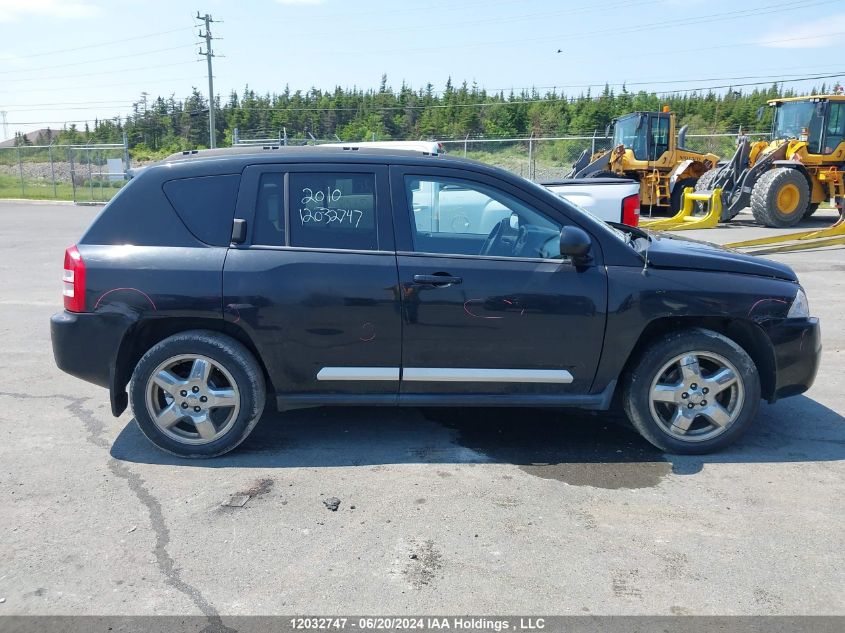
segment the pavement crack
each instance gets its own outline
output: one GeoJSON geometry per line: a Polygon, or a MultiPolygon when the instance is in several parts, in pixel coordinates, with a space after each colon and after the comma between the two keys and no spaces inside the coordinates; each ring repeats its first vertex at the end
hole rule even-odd
{"type": "MultiPolygon", "coordinates": [[[[170,533],[165,521],[162,507],[158,499],[148,490],[142,477],[123,463],[110,456],[107,465],[109,469],[115,476],[124,480],[132,492],[146,508],[155,537],[154,551],[156,564],[166,583],[187,596],[208,620],[209,624],[200,633],[216,633],[235,632],[223,624],[220,615],[202,594],[200,590],[181,578],[181,574],[167,548],[170,542],[170,533]]],[[[65,410],[82,422],[87,432],[87,441],[96,446],[106,450],[110,449],[110,443],[104,436],[105,426],[85,404],[90,399],[70,396],[65,394],[39,395],[11,392],[0,392],[0,396],[25,399],[57,399],[66,401],[65,410]]]]}

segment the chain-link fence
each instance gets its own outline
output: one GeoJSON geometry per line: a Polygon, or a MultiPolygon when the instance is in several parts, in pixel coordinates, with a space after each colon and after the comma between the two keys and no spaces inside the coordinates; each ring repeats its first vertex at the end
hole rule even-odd
{"type": "MultiPolygon", "coordinates": [[[[440,141],[450,154],[468,157],[500,167],[534,181],[545,182],[563,178],[571,169],[573,164],[584,150],[588,150],[590,154],[611,149],[612,137],[595,136],[577,136],[510,139],[483,139],[473,138],[440,141]]],[[[697,152],[717,154],[721,159],[729,159],[736,150],[737,134],[688,134],[684,144],[686,149],[697,152]]],[[[768,135],[755,135],[752,140],[765,139],[768,135]]]]}
{"type": "Polygon", "coordinates": [[[78,203],[108,201],[125,184],[130,163],[126,142],[118,144],[52,145],[29,145],[0,148],[0,198],[13,198],[71,200],[78,203]]]}

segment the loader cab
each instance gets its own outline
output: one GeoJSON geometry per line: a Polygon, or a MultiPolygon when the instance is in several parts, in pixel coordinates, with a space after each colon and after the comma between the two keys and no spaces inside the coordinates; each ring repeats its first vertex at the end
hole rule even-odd
{"type": "Polygon", "coordinates": [[[622,145],[632,151],[636,160],[653,162],[658,160],[664,153],[672,150],[673,122],[669,113],[643,112],[637,112],[619,118],[614,123],[613,146],[622,145]]]}
{"type": "Polygon", "coordinates": [[[811,154],[832,154],[845,137],[845,101],[822,98],[810,98],[805,100],[777,101],[769,103],[776,109],[773,118],[772,136],[774,140],[789,140],[793,139],[807,142],[807,151],[811,154]]]}

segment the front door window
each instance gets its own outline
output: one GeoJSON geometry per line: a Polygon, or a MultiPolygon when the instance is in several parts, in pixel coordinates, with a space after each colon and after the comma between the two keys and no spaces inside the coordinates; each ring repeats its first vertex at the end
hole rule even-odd
{"type": "Polygon", "coordinates": [[[509,195],[483,184],[448,178],[432,178],[405,176],[405,194],[413,214],[412,239],[415,252],[468,255],[552,259],[559,258],[559,238],[561,225],[509,195]]]}

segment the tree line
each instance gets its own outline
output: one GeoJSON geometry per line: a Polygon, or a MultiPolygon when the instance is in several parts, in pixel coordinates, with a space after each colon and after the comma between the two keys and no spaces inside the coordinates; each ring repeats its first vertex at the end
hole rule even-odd
{"type": "MultiPolygon", "coordinates": [[[[692,92],[662,96],[652,92],[630,92],[624,87],[616,92],[607,85],[598,95],[587,92],[571,97],[557,90],[490,93],[474,84],[454,85],[450,79],[440,92],[430,84],[415,90],[404,84],[398,90],[390,87],[384,75],[377,89],[344,88],[299,90],[260,94],[249,88],[215,99],[216,129],[219,146],[231,145],[236,127],[242,138],[275,137],[285,130],[291,143],[302,143],[312,139],[332,139],[346,141],[408,139],[496,138],[602,134],[609,121],[628,112],[658,110],[667,104],[694,133],[710,133],[769,130],[771,114],[767,108],[761,121],[757,117],[758,109],[770,99],[798,95],[775,84],[767,89],[692,92]]],[[[120,143],[125,132],[134,157],[158,157],[175,151],[208,147],[208,101],[195,87],[187,98],[141,95],[128,116],[96,121],[79,129],[75,124],[58,131],[44,130],[35,143],[120,143]]],[[[824,84],[811,92],[825,94],[829,88],[824,84]]],[[[19,144],[32,143],[23,136],[16,137],[19,144]]],[[[838,84],[829,90],[842,90],[838,84]]]]}

